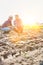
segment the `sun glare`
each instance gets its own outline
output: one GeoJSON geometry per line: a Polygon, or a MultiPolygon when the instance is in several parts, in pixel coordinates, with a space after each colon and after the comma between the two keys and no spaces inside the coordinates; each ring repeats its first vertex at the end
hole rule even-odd
{"type": "Polygon", "coordinates": [[[35,21],[36,18],[31,16],[30,17],[26,19],[26,17],[23,22],[24,28],[31,28],[34,29],[32,28],[37,29],[40,27],[37,25],[36,19],[35,21]]]}
{"type": "Polygon", "coordinates": [[[29,18],[25,18],[23,22],[24,25],[27,25],[32,26],[36,24],[35,17],[29,16],[27,17],[29,18]]]}

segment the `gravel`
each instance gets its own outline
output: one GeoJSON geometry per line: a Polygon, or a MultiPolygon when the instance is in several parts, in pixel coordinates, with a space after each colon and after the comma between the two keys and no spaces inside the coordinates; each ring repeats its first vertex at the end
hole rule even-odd
{"type": "MultiPolygon", "coordinates": [[[[41,37],[42,36],[42,32],[40,36],[40,32],[39,35],[37,37],[34,36],[32,39],[31,37],[30,38],[28,34],[25,34],[25,35],[23,34],[18,35],[17,33],[15,34],[14,31],[13,32],[12,31],[10,33],[4,34],[3,33],[1,34],[2,35],[2,37],[0,37],[0,65],[43,65],[43,38],[41,37]],[[14,41],[16,38],[19,38],[19,40],[16,41],[14,41]],[[11,40],[13,38],[13,40],[11,40]],[[11,34],[11,33],[13,33],[11,34]],[[14,37],[15,36],[15,37],[14,37]],[[11,39],[10,38],[11,38],[11,39]]],[[[2,31],[1,31],[2,32],[2,31]]]]}

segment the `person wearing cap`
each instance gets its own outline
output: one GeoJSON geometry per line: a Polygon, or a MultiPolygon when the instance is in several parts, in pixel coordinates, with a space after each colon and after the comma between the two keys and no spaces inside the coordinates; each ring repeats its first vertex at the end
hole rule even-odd
{"type": "Polygon", "coordinates": [[[11,21],[12,23],[12,18],[14,17],[10,16],[7,21],[6,20],[2,26],[2,28],[12,26],[11,21]]]}
{"type": "Polygon", "coordinates": [[[19,17],[19,15],[15,15],[14,25],[16,32],[21,33],[23,32],[23,26],[22,21],[19,17]]]}
{"type": "Polygon", "coordinates": [[[2,26],[1,30],[5,31],[9,31],[11,26],[12,26],[12,21],[13,17],[11,16],[10,16],[7,21],[6,20],[2,26]]]}

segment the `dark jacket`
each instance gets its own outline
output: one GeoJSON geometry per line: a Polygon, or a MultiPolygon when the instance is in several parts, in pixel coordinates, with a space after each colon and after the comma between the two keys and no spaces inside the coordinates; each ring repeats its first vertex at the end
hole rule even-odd
{"type": "Polygon", "coordinates": [[[10,20],[8,20],[6,21],[5,22],[2,26],[3,27],[13,26],[12,25],[10,20]]]}

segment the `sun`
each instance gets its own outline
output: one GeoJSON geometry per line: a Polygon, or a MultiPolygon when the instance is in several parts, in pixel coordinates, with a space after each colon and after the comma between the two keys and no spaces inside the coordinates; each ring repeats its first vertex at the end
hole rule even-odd
{"type": "Polygon", "coordinates": [[[34,26],[36,24],[35,17],[31,16],[29,16],[25,18],[23,22],[23,26],[24,25],[34,26]]]}
{"type": "Polygon", "coordinates": [[[23,22],[24,28],[29,28],[36,29],[40,27],[37,25],[36,19],[35,21],[36,18],[32,16],[28,17],[27,19],[25,18],[23,22]]]}

